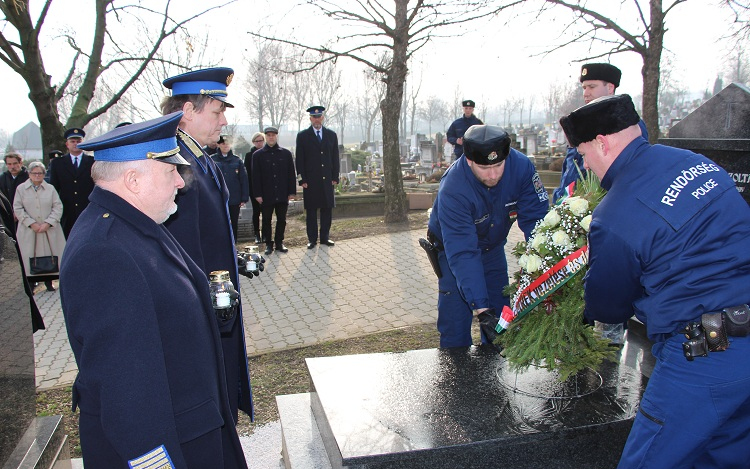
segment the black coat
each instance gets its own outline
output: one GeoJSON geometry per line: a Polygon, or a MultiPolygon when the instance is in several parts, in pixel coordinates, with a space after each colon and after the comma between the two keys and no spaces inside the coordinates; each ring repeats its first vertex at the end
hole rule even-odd
{"type": "MultiPolygon", "coordinates": [[[[177,135],[181,156],[192,165],[179,170],[185,181],[185,187],[180,190],[176,198],[178,209],[164,224],[207,277],[212,271],[221,270],[229,271],[231,280],[237,290],[240,290],[236,259],[236,253],[227,204],[228,192],[221,172],[213,161],[189,135],[179,129],[177,135]]],[[[237,414],[237,407],[253,417],[253,410],[242,317],[242,309],[240,304],[240,310],[233,320],[220,324],[224,349],[226,374],[229,380],[228,388],[234,392],[230,397],[233,413],[237,414]]]]}
{"type": "Polygon", "coordinates": [[[253,198],[262,197],[264,205],[286,202],[290,196],[296,195],[296,177],[293,158],[289,150],[278,145],[271,147],[267,144],[252,155],[253,198]]]}
{"type": "Polygon", "coordinates": [[[312,126],[298,133],[296,141],[296,170],[300,177],[300,185],[307,183],[307,189],[303,189],[304,207],[308,209],[326,208],[335,206],[334,188],[333,183],[338,183],[339,178],[340,165],[337,134],[328,128],[322,127],[322,142],[317,139],[312,126]]]}
{"type": "Polygon", "coordinates": [[[252,187],[252,157],[254,153],[258,150],[256,147],[252,147],[250,151],[245,155],[244,164],[248,178],[249,184],[249,189],[250,199],[254,199],[252,187]]]}
{"type": "Polygon", "coordinates": [[[206,277],[164,226],[156,223],[112,192],[97,188],[91,195],[91,205],[81,216],[66,248],[61,267],[60,297],[69,339],[79,370],[73,389],[73,406],[80,409],[79,427],[84,464],[93,468],[127,467],[127,461],[137,458],[163,445],[175,467],[245,468],[246,464],[230,410],[222,360],[222,348],[206,277]]]}
{"type": "MultiPolygon", "coordinates": [[[[42,316],[33,297],[33,291],[29,283],[24,267],[19,246],[17,242],[5,242],[4,236],[0,233],[0,258],[5,258],[4,261],[8,266],[12,259],[18,260],[18,267],[20,280],[23,284],[25,292],[29,299],[30,303],[31,320],[33,332],[45,328],[42,316]],[[14,251],[12,252],[6,251],[12,244],[14,251]]],[[[4,194],[0,193],[0,231],[12,240],[16,240],[16,225],[11,204],[7,199],[4,194]]],[[[4,270],[0,265],[0,273],[4,270]]],[[[9,285],[4,287],[8,289],[9,285]]],[[[10,270],[11,266],[6,269],[10,270]]]]}
{"type": "Polygon", "coordinates": [[[63,204],[63,213],[61,222],[63,226],[63,230],[67,238],[78,217],[89,204],[88,198],[94,187],[93,181],[91,177],[91,169],[95,158],[84,153],[80,158],[78,170],[73,165],[70,154],[67,154],[52,160],[49,165],[50,182],[56,189],[63,204]]]}
{"type": "Polygon", "coordinates": [[[24,182],[29,179],[29,175],[27,171],[26,167],[22,167],[21,171],[14,180],[9,171],[4,172],[0,176],[0,191],[9,201],[12,208],[14,200],[17,187],[24,182]]]}

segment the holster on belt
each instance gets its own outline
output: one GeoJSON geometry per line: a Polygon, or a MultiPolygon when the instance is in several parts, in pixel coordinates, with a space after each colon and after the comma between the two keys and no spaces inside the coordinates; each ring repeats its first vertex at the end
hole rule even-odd
{"type": "MultiPolygon", "coordinates": [[[[433,269],[438,279],[442,278],[442,272],[438,260],[438,251],[439,251],[433,243],[424,238],[420,238],[419,241],[420,246],[424,249],[427,254],[428,258],[433,269]]],[[[427,234],[428,238],[432,238],[431,234],[428,230],[427,234]]]]}

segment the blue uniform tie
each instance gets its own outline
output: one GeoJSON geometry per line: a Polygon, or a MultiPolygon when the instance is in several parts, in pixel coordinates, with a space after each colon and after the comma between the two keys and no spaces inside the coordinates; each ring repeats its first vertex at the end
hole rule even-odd
{"type": "Polygon", "coordinates": [[[322,142],[321,130],[320,132],[320,130],[316,130],[316,134],[319,141],[322,142]]]}

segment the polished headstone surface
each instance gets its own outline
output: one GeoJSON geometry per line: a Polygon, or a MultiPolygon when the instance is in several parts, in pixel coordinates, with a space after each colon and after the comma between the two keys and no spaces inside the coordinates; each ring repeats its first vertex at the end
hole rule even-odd
{"type": "Polygon", "coordinates": [[[17,252],[12,240],[0,229],[0,307],[0,467],[5,463],[26,431],[35,415],[35,400],[34,347],[30,312],[29,299],[24,290],[22,274],[17,252]]]}
{"type": "Polygon", "coordinates": [[[482,347],[418,350],[401,353],[372,354],[306,359],[312,382],[311,403],[316,421],[333,467],[366,468],[472,468],[510,467],[603,468],[616,466],[647,380],[636,367],[648,367],[649,352],[632,337],[621,350],[619,363],[606,363],[598,373],[584,372],[573,386],[560,386],[555,377],[535,370],[519,375],[510,371],[504,358],[493,351],[482,347]],[[560,399],[558,393],[570,394],[571,389],[583,397],[560,399]]]}

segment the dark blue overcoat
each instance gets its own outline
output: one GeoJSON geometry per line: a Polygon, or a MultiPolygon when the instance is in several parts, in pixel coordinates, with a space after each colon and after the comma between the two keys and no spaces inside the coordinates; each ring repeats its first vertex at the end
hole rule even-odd
{"type": "MultiPolygon", "coordinates": [[[[240,290],[236,259],[236,253],[228,209],[228,192],[221,172],[213,161],[189,135],[178,129],[177,138],[181,156],[191,164],[190,168],[180,169],[186,185],[179,192],[176,199],[178,211],[168,219],[165,225],[205,274],[219,270],[229,271],[231,280],[236,289],[240,290]]],[[[237,418],[238,407],[253,418],[253,411],[242,316],[242,303],[234,320],[219,324],[224,350],[225,369],[233,414],[237,418]]]]}
{"type": "Polygon", "coordinates": [[[168,231],[113,193],[95,187],[88,209],[79,217],[67,245],[61,268],[60,296],[70,342],[79,370],[73,389],[73,405],[80,409],[79,427],[84,464],[92,468],[125,468],[128,462],[152,451],[167,453],[173,467],[184,468],[191,467],[242,468],[246,466],[228,402],[219,333],[209,294],[207,278],[168,231]]]}
{"type": "Polygon", "coordinates": [[[333,182],[338,183],[339,179],[340,163],[337,137],[336,133],[326,127],[322,127],[322,141],[319,141],[315,134],[312,126],[298,133],[296,140],[296,170],[300,180],[300,184],[307,183],[308,187],[303,189],[304,209],[330,208],[335,207],[334,189],[333,182]]]}
{"type": "Polygon", "coordinates": [[[94,183],[91,177],[91,171],[94,161],[93,157],[84,153],[81,157],[77,170],[73,165],[70,153],[54,159],[49,163],[49,181],[56,189],[63,204],[63,214],[61,222],[63,226],[63,231],[67,237],[77,219],[89,203],[88,197],[94,187],[94,183]]]}

